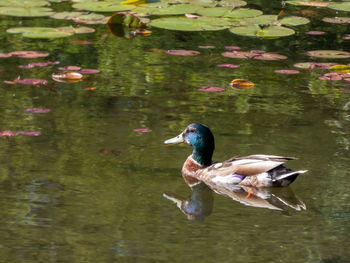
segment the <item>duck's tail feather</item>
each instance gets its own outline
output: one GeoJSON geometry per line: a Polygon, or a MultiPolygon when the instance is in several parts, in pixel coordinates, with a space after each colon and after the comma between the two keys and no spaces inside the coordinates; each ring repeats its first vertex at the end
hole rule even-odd
{"type": "Polygon", "coordinates": [[[299,175],[307,172],[307,170],[301,170],[297,171],[292,171],[288,173],[282,174],[277,175],[277,176],[272,179],[273,183],[278,184],[282,186],[284,186],[288,185],[294,181],[299,175]]]}

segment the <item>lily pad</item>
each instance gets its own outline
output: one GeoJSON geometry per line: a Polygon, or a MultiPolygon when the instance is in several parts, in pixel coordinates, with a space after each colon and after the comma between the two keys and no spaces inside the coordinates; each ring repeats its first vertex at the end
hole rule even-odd
{"type": "Polygon", "coordinates": [[[216,7],[212,8],[202,8],[197,11],[198,14],[205,16],[221,17],[236,18],[254,17],[257,16],[262,15],[262,12],[259,10],[243,8],[237,9],[233,9],[229,7],[216,7]]]}
{"type": "Polygon", "coordinates": [[[291,1],[286,1],[286,3],[294,5],[302,6],[306,6],[323,7],[327,7],[330,3],[331,2],[314,1],[303,1],[293,0],[289,0],[291,1]]]}
{"type": "Polygon", "coordinates": [[[268,52],[251,52],[253,51],[248,52],[240,51],[235,51],[231,52],[223,52],[221,55],[225,57],[243,59],[248,59],[267,60],[282,60],[287,59],[287,57],[276,53],[268,52]]]}
{"type": "Polygon", "coordinates": [[[42,7],[33,7],[29,8],[25,7],[0,7],[0,15],[14,16],[21,17],[38,17],[49,16],[52,14],[52,10],[50,8],[42,7]]]}
{"type": "Polygon", "coordinates": [[[106,24],[109,18],[103,15],[92,13],[88,14],[85,14],[78,17],[73,17],[72,20],[78,23],[91,24],[106,24]]]}
{"type": "Polygon", "coordinates": [[[218,64],[217,67],[232,68],[239,68],[240,66],[241,65],[227,64],[218,64]]]}
{"type": "Polygon", "coordinates": [[[294,64],[294,68],[295,67],[302,69],[314,70],[315,69],[329,69],[333,66],[338,64],[334,63],[328,63],[310,62],[302,62],[294,64]]]}
{"type": "Polygon", "coordinates": [[[259,16],[248,18],[243,19],[240,23],[242,26],[247,25],[260,25],[258,24],[267,25],[271,25],[277,22],[278,18],[278,16],[276,15],[261,15],[259,16]]]}
{"type": "Polygon", "coordinates": [[[179,15],[189,13],[196,13],[196,12],[199,8],[200,7],[194,5],[188,4],[177,4],[175,5],[160,5],[149,7],[136,7],[133,11],[140,14],[151,15],[179,15]]]}
{"type": "Polygon", "coordinates": [[[340,11],[345,11],[350,12],[350,2],[339,2],[337,3],[332,3],[328,6],[329,8],[334,9],[340,11]]]}
{"type": "Polygon", "coordinates": [[[211,31],[222,30],[228,28],[230,24],[230,22],[219,18],[201,17],[197,19],[193,19],[184,17],[168,17],[162,18],[152,20],[150,24],[152,26],[164,29],[172,30],[187,31],[211,31]]]}
{"type": "Polygon", "coordinates": [[[291,17],[286,17],[279,20],[279,21],[282,25],[291,26],[297,26],[307,24],[311,21],[308,19],[303,17],[293,16],[289,16],[291,17]]]}
{"type": "Polygon", "coordinates": [[[13,56],[21,58],[34,58],[45,57],[49,56],[49,53],[42,52],[38,51],[14,51],[9,53],[7,53],[11,56],[13,56]]]}
{"type": "Polygon", "coordinates": [[[71,20],[73,18],[78,17],[84,14],[83,12],[71,12],[65,11],[67,12],[57,12],[52,14],[51,17],[52,18],[56,19],[71,20]]]}
{"type": "Polygon", "coordinates": [[[200,52],[191,50],[167,50],[165,53],[172,55],[187,56],[195,56],[200,54],[200,52]]]}
{"type": "Polygon", "coordinates": [[[296,32],[292,29],[281,26],[269,26],[263,29],[262,30],[259,26],[253,25],[251,26],[235,27],[231,27],[229,30],[233,33],[239,35],[255,37],[270,38],[275,38],[289,36],[294,34],[296,32]]]}
{"type": "Polygon", "coordinates": [[[345,24],[350,24],[350,17],[334,17],[332,18],[326,17],[321,20],[328,23],[345,24]]]}
{"type": "Polygon", "coordinates": [[[0,0],[0,6],[4,6],[19,7],[31,7],[46,6],[50,3],[44,0],[0,0]]]}
{"type": "Polygon", "coordinates": [[[28,108],[24,110],[24,112],[29,113],[47,113],[51,111],[50,109],[44,108],[28,108]]]}
{"type": "Polygon", "coordinates": [[[139,17],[133,12],[117,12],[110,17],[107,23],[108,23],[109,28],[112,25],[120,25],[125,26],[129,28],[145,28],[147,23],[151,21],[147,18],[139,17]]]}
{"type": "Polygon", "coordinates": [[[298,74],[301,73],[297,70],[281,69],[279,70],[275,70],[274,72],[278,74],[285,74],[290,75],[294,74],[298,74]]]}
{"type": "Polygon", "coordinates": [[[327,32],[321,31],[307,31],[309,32],[305,32],[305,34],[312,35],[323,35],[327,32]]]}
{"type": "Polygon", "coordinates": [[[350,58],[350,53],[345,51],[331,50],[316,50],[312,51],[309,51],[306,53],[308,56],[324,58],[333,58],[337,59],[344,58],[350,58]]]}
{"type": "Polygon", "coordinates": [[[25,65],[20,65],[19,68],[30,68],[39,67],[43,67],[51,65],[56,65],[60,63],[61,62],[57,61],[51,62],[52,61],[48,61],[46,62],[35,62],[25,65]]]}
{"type": "Polygon", "coordinates": [[[24,37],[30,38],[47,39],[58,38],[67,37],[73,35],[73,33],[65,32],[60,30],[56,28],[42,27],[19,27],[17,28],[11,28],[6,30],[6,32],[16,34],[20,33],[24,37]]]}
{"type": "Polygon", "coordinates": [[[218,87],[212,86],[204,86],[199,89],[198,90],[198,91],[207,92],[221,92],[225,90],[226,89],[218,87]]]}
{"type": "Polygon", "coordinates": [[[233,8],[239,7],[247,5],[247,2],[239,0],[222,0],[219,2],[220,6],[225,7],[227,6],[233,8]]]}
{"type": "Polygon", "coordinates": [[[90,11],[99,12],[113,12],[126,11],[130,10],[134,8],[134,6],[128,5],[122,5],[122,4],[111,1],[101,1],[95,2],[85,1],[87,2],[82,2],[74,4],[73,5],[72,7],[77,9],[81,9],[90,11]]]}
{"type": "Polygon", "coordinates": [[[64,32],[74,34],[74,33],[76,34],[91,33],[95,32],[95,29],[88,27],[80,26],[82,27],[77,27],[75,28],[71,26],[66,26],[68,27],[58,27],[57,29],[64,32]]]}

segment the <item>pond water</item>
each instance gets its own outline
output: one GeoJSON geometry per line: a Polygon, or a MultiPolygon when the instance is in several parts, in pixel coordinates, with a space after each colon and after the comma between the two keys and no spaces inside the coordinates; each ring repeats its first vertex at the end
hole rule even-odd
{"type": "MultiPolygon", "coordinates": [[[[323,59],[306,56],[306,52],[312,50],[350,50],[350,41],[342,38],[350,30],[345,25],[327,24],[319,19],[326,15],[336,15],[336,11],[289,7],[285,11],[290,14],[306,10],[311,12],[311,24],[298,27],[295,35],[277,39],[258,39],[239,36],[226,31],[210,32],[181,32],[152,28],[151,36],[139,36],[129,40],[113,36],[105,25],[90,25],[96,32],[49,40],[33,39],[5,33],[7,28],[21,26],[65,26],[77,23],[49,18],[26,18],[3,16],[0,22],[1,34],[0,52],[32,50],[50,53],[48,58],[0,58],[1,80],[0,131],[38,131],[40,136],[9,136],[2,132],[0,158],[0,246],[1,262],[280,262],[350,262],[350,195],[349,191],[350,147],[350,82],[318,80],[327,70],[303,70],[297,75],[275,74],[276,69],[298,69],[292,66],[299,62],[333,62],[339,64],[350,64],[350,59],[323,59]],[[192,149],[186,145],[166,146],[162,141],[179,134],[189,123],[204,123],[210,127],[216,138],[215,160],[225,160],[231,157],[259,153],[299,157],[287,166],[294,169],[308,169],[289,188],[266,191],[261,195],[270,195],[270,204],[260,207],[244,195],[219,194],[202,185],[191,190],[181,177],[181,166],[192,149]],[[221,53],[227,51],[225,46],[240,46],[242,51],[263,50],[288,56],[287,60],[267,61],[223,57],[221,53]],[[98,69],[101,73],[85,75],[82,81],[73,83],[57,82],[50,77],[62,66],[78,66],[83,68],[98,69]],[[48,80],[48,85],[5,84],[3,80],[13,80],[18,76],[48,80]],[[198,56],[173,56],[153,49],[182,49],[200,51],[198,56]],[[231,81],[240,78],[249,80],[257,84],[249,89],[235,89],[228,86],[231,81]],[[26,69],[18,66],[41,61],[60,61],[59,65],[26,69]],[[204,86],[224,87],[223,92],[205,92],[197,90],[204,86]],[[27,108],[46,108],[52,111],[45,113],[27,113],[27,108]],[[238,64],[240,68],[221,68],[216,65],[225,63],[238,64]],[[304,33],[311,30],[326,31],[325,35],[315,36],[304,33]],[[173,201],[188,205],[180,210],[173,201]],[[211,50],[198,47],[211,45],[211,50]],[[285,204],[276,206],[276,199],[285,204]],[[196,215],[191,214],[191,209],[196,209],[196,215]],[[75,40],[90,41],[84,44],[75,40]]],[[[281,4],[267,1],[247,1],[250,5],[269,13],[278,14],[281,4]]],[[[70,10],[70,2],[52,4],[53,9],[70,10]]]]}

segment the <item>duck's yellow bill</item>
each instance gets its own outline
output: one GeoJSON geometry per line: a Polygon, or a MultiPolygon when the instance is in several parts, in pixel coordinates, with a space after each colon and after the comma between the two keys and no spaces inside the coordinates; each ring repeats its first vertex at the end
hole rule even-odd
{"type": "Polygon", "coordinates": [[[183,136],[182,133],[177,136],[173,138],[169,139],[163,142],[166,144],[176,144],[184,142],[183,136]]]}

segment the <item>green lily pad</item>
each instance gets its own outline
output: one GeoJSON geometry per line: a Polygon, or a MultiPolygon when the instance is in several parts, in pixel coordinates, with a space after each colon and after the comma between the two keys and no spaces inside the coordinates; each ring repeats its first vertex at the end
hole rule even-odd
{"type": "Polygon", "coordinates": [[[50,8],[40,7],[33,7],[29,8],[25,7],[0,7],[0,15],[14,16],[21,17],[36,17],[49,16],[52,14],[52,10],[50,8]]]}
{"type": "Polygon", "coordinates": [[[152,26],[164,29],[172,30],[187,31],[213,31],[222,30],[228,28],[230,24],[229,21],[219,18],[201,17],[194,19],[183,17],[167,17],[165,18],[161,18],[152,20],[150,24],[152,26]]]}
{"type": "Polygon", "coordinates": [[[332,18],[326,17],[321,20],[328,23],[345,24],[350,24],[350,17],[334,17],[332,18]]]}
{"type": "Polygon", "coordinates": [[[78,23],[91,24],[106,24],[109,18],[103,15],[92,13],[88,14],[85,14],[78,17],[73,17],[72,20],[78,23]]]}
{"type": "Polygon", "coordinates": [[[58,27],[57,29],[64,32],[72,34],[76,34],[91,33],[95,32],[95,29],[88,27],[80,26],[82,27],[77,27],[75,28],[71,26],[66,26],[68,27],[58,27]]]}
{"type": "Polygon", "coordinates": [[[295,32],[294,30],[281,26],[270,26],[263,29],[262,30],[259,26],[251,25],[253,26],[232,27],[229,29],[232,33],[245,36],[259,37],[266,38],[273,38],[289,36],[294,34],[295,32]]]}
{"type": "Polygon", "coordinates": [[[118,3],[111,1],[100,1],[96,2],[82,2],[73,4],[73,8],[80,9],[97,12],[113,12],[126,11],[130,10],[134,8],[134,6],[128,5],[123,5],[117,2],[118,3]]]}
{"type": "Polygon", "coordinates": [[[46,6],[50,3],[44,0],[0,0],[0,6],[4,6],[19,7],[33,7],[46,6]]]}
{"type": "Polygon", "coordinates": [[[133,11],[140,14],[153,15],[179,15],[189,13],[195,13],[199,8],[198,6],[187,4],[178,4],[176,5],[156,5],[149,7],[136,7],[133,11]]]}
{"type": "Polygon", "coordinates": [[[17,28],[11,28],[6,30],[6,32],[16,34],[20,33],[23,37],[32,38],[48,39],[57,38],[67,37],[73,35],[73,33],[65,32],[60,30],[56,28],[42,27],[19,27],[17,28]]]}
{"type": "Polygon", "coordinates": [[[242,20],[240,22],[241,25],[260,25],[258,24],[267,25],[271,25],[277,22],[278,18],[278,16],[276,15],[261,15],[255,17],[245,18],[242,20]]]}
{"type": "Polygon", "coordinates": [[[216,7],[212,8],[202,8],[197,11],[198,14],[205,16],[221,17],[236,18],[254,17],[257,16],[262,15],[262,12],[259,10],[243,8],[237,9],[233,9],[229,7],[216,7]]]}
{"type": "Polygon", "coordinates": [[[316,50],[312,51],[308,51],[306,54],[309,56],[323,58],[333,58],[337,59],[344,58],[350,58],[350,53],[345,51],[331,50],[316,50]]]}
{"type": "Polygon", "coordinates": [[[334,9],[340,11],[345,11],[350,12],[350,2],[339,2],[337,3],[332,3],[328,6],[329,8],[334,9]]]}
{"type": "Polygon", "coordinates": [[[65,11],[67,12],[57,12],[52,15],[51,14],[51,18],[58,19],[69,20],[73,18],[78,17],[84,14],[83,12],[71,12],[65,11]]]}
{"type": "Polygon", "coordinates": [[[278,21],[283,25],[290,26],[297,26],[307,24],[311,21],[310,20],[306,18],[302,17],[294,16],[291,16],[289,17],[282,18],[281,20],[278,21]]]}
{"type": "Polygon", "coordinates": [[[323,7],[327,7],[330,3],[331,2],[315,1],[311,1],[307,0],[303,1],[297,0],[290,0],[285,2],[292,5],[302,6],[306,6],[323,7]]]}
{"type": "Polygon", "coordinates": [[[219,2],[220,6],[225,7],[227,6],[233,8],[241,7],[246,5],[248,4],[244,1],[238,0],[223,0],[219,2]]]}

